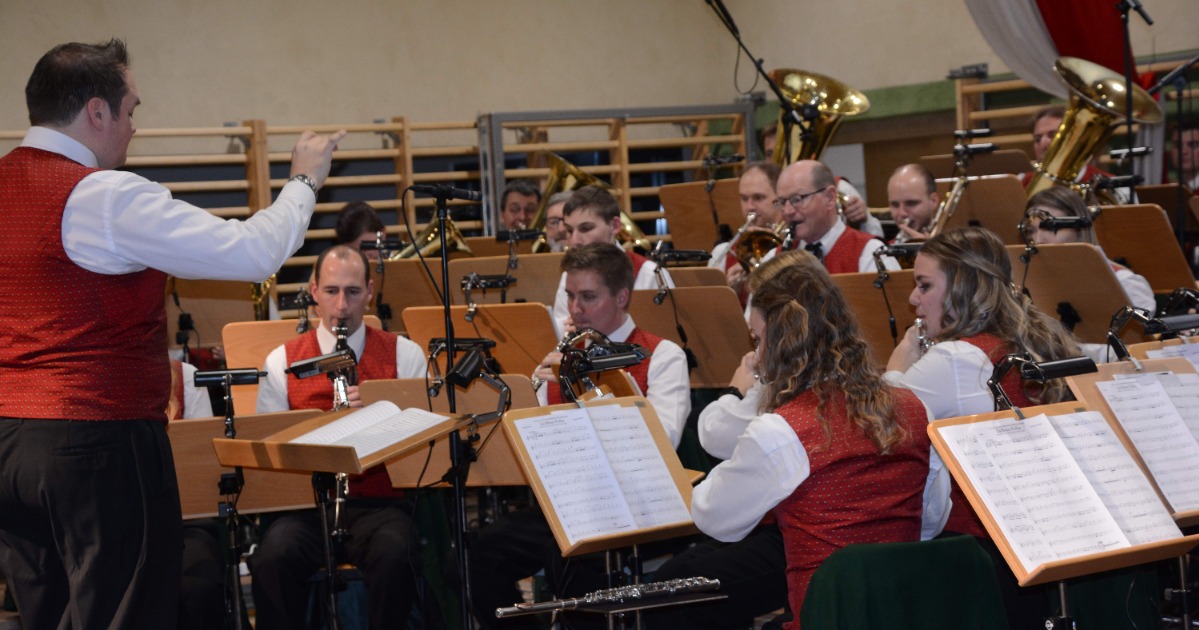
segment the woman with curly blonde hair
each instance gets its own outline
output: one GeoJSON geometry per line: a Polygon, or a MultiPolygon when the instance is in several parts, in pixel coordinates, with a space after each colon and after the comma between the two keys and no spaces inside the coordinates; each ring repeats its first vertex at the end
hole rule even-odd
{"type": "Polygon", "coordinates": [[[887,386],[875,368],[852,311],[822,265],[807,252],[790,252],[764,263],[755,274],[755,295],[749,326],[756,345],[756,362],[748,359],[740,370],[756,369],[762,387],[758,412],[738,438],[729,459],[715,467],[693,493],[692,510],[697,527],[718,540],[729,542],[744,538],[767,512],[773,512],[782,533],[790,607],[798,618],[811,574],[830,553],[851,543],[915,541],[921,538],[923,518],[941,524],[948,492],[939,459],[930,464],[930,445],[926,430],[928,414],[912,392],[887,386]]]}

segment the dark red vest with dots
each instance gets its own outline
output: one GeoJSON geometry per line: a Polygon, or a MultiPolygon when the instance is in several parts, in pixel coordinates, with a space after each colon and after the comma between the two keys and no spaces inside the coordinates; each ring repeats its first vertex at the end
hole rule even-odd
{"type": "Polygon", "coordinates": [[[827,271],[831,274],[848,273],[859,273],[859,259],[865,247],[874,237],[869,234],[847,226],[845,231],[837,240],[829,251],[825,252],[823,261],[827,271]]]}
{"type": "MultiPolygon", "coordinates": [[[[397,379],[396,360],[396,336],[367,326],[362,357],[358,358],[357,372],[359,381],[375,379],[397,379]]],[[[289,374],[287,378],[289,408],[294,409],[313,409],[330,410],[333,404],[333,388],[330,380],[322,375],[301,379],[289,374]]],[[[350,497],[402,497],[402,491],[393,488],[384,466],[378,465],[350,478],[350,497]]],[[[285,343],[286,364],[319,356],[321,352],[317,338],[317,330],[312,331],[285,343]]]]}
{"type": "Polygon", "coordinates": [[[809,456],[810,474],[789,497],[773,508],[783,537],[790,602],[793,610],[800,610],[812,573],[835,550],[854,543],[915,542],[920,538],[924,488],[929,469],[930,440],[927,434],[927,417],[924,405],[908,390],[893,388],[895,422],[907,430],[908,440],[885,455],[879,454],[873,442],[848,420],[844,397],[828,401],[824,413],[831,431],[828,437],[816,417],[818,399],[814,392],[808,390],[775,410],[795,431],[809,456]]]}
{"type": "Polygon", "coordinates": [[[128,274],[107,275],[87,271],[70,260],[62,244],[62,220],[68,196],[85,176],[96,171],[52,152],[22,146],[0,159],[0,248],[3,270],[0,274],[0,392],[0,417],[81,420],[117,420],[150,419],[164,422],[170,387],[164,305],[165,273],[150,269],[128,274]]]}

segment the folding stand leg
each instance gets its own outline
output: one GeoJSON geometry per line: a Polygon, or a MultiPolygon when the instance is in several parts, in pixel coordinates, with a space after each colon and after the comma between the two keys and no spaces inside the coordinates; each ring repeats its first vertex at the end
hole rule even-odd
{"type": "MultiPolygon", "coordinates": [[[[225,606],[226,610],[225,627],[235,630],[243,630],[240,565],[241,545],[239,538],[239,517],[234,500],[219,502],[219,515],[225,519],[227,542],[225,562],[226,570],[225,606]]],[[[235,497],[239,495],[244,485],[243,469],[239,466],[235,468],[235,472],[223,474],[218,484],[220,492],[227,497],[235,497]]]]}
{"type": "Polygon", "coordinates": [[[1045,630],[1074,630],[1074,619],[1070,617],[1068,608],[1067,585],[1063,579],[1057,583],[1060,610],[1059,615],[1046,618],[1044,625],[1045,630]]]}
{"type": "Polygon", "coordinates": [[[1191,593],[1188,568],[1189,554],[1184,554],[1178,557],[1179,587],[1174,589],[1166,588],[1166,599],[1176,599],[1179,605],[1179,617],[1168,617],[1164,619],[1172,626],[1177,623],[1185,630],[1190,630],[1193,623],[1189,600],[1191,593]]]}
{"type": "Polygon", "coordinates": [[[336,478],[334,474],[317,472],[313,474],[312,482],[316,498],[317,507],[321,524],[325,558],[326,574],[326,617],[329,630],[339,630],[339,621],[336,596],[338,591],[338,575],[334,557],[332,535],[328,520],[328,491],[336,487],[336,478]]]}

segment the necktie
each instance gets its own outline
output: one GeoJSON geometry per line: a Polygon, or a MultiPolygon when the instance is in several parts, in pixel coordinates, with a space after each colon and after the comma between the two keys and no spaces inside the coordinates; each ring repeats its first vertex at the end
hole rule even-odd
{"type": "Polygon", "coordinates": [[[821,242],[817,241],[818,242],[811,243],[804,246],[804,249],[809,252],[820,261],[824,260],[823,259],[823,248],[821,242]]]}

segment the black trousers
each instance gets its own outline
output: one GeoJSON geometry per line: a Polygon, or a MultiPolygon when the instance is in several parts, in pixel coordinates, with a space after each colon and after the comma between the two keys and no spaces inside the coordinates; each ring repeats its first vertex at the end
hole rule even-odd
{"type": "MultiPolygon", "coordinates": [[[[368,595],[371,630],[386,630],[404,628],[414,599],[419,570],[418,535],[414,520],[396,501],[383,504],[372,501],[355,502],[351,500],[345,514],[345,525],[351,535],[345,546],[347,558],[362,572],[368,595]]],[[[305,627],[305,616],[309,590],[308,579],[324,566],[324,544],[316,509],[286,513],[271,523],[263,534],[256,552],[251,556],[252,586],[256,611],[257,630],[293,630],[305,627]]]]}
{"type": "Polygon", "coordinates": [[[694,577],[703,577],[720,580],[719,594],[728,595],[727,599],[710,602],[667,607],[648,611],[645,616],[646,628],[751,628],[756,617],[785,607],[787,603],[786,561],[781,533],[776,525],[760,526],[744,539],[735,543],[704,542],[674,557],[656,571],[653,576],[654,581],[694,577]]]}
{"type": "Polygon", "coordinates": [[[182,549],[181,509],[172,455],[164,423],[152,421],[79,421],[0,419],[0,565],[12,586],[24,629],[175,628],[182,549]]]}

